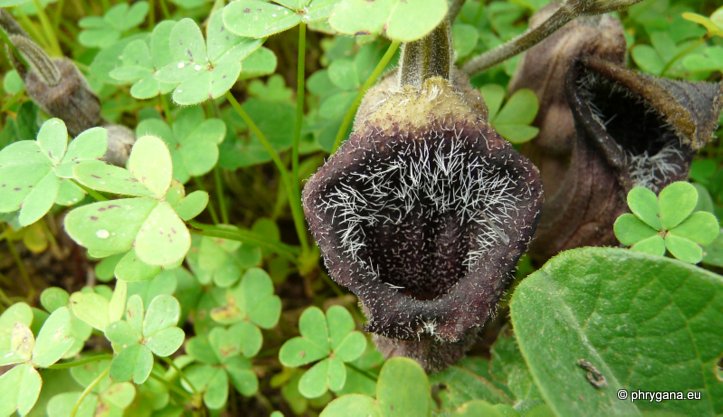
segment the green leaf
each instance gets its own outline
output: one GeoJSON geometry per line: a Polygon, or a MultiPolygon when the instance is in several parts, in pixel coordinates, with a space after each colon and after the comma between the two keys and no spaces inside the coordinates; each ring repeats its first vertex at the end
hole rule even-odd
{"type": "Polygon", "coordinates": [[[335,7],[329,19],[330,25],[339,32],[352,35],[365,34],[385,34],[389,39],[403,42],[407,42],[419,39],[433,30],[442,20],[447,12],[447,2],[443,0],[430,0],[425,2],[422,7],[421,3],[396,0],[381,0],[370,2],[363,0],[341,0],[335,7]]]}
{"type": "Polygon", "coordinates": [[[479,33],[476,27],[462,23],[455,23],[452,27],[452,35],[457,61],[471,54],[476,46],[479,38],[479,33]]]}
{"type": "Polygon", "coordinates": [[[317,398],[324,394],[328,389],[328,372],[330,359],[324,359],[316,364],[307,371],[304,374],[299,381],[298,390],[305,398],[317,398]]]}
{"type": "Polygon", "coordinates": [[[136,384],[141,384],[147,380],[151,372],[153,364],[153,355],[150,349],[144,345],[138,344],[129,347],[119,352],[114,358],[111,364],[110,371],[110,377],[115,381],[121,382],[132,381],[136,384]]]}
{"type": "Polygon", "coordinates": [[[665,245],[668,251],[677,259],[693,264],[699,263],[703,257],[703,251],[700,245],[684,237],[680,237],[669,233],[665,238],[665,245]]]}
{"type": "Polygon", "coordinates": [[[86,161],[92,161],[97,160],[103,157],[107,148],[108,132],[105,128],[95,127],[84,131],[69,143],[67,150],[54,171],[58,177],[69,178],[73,178],[73,167],[86,161]]]}
{"type": "Polygon", "coordinates": [[[122,64],[110,72],[110,76],[120,81],[133,83],[130,92],[133,97],[140,99],[148,99],[158,95],[167,93],[173,90],[175,84],[159,81],[156,77],[160,69],[169,64],[172,59],[169,47],[170,34],[175,22],[171,21],[162,21],[155,26],[148,42],[140,39],[132,41],[126,45],[120,57],[122,64]]]}
{"type": "Polygon", "coordinates": [[[27,415],[35,405],[39,396],[42,384],[42,379],[38,372],[29,364],[21,364],[0,375],[0,415],[10,415],[17,411],[21,415],[27,415]]]}
{"type": "Polygon", "coordinates": [[[260,350],[262,346],[263,338],[262,334],[259,328],[247,322],[242,322],[234,325],[230,328],[231,330],[241,342],[241,351],[243,355],[249,358],[255,356],[260,350]]]}
{"type": "Polygon", "coordinates": [[[60,162],[66,151],[68,139],[68,135],[66,127],[63,121],[57,118],[53,118],[44,123],[39,130],[37,138],[37,143],[41,151],[52,163],[56,164],[60,162]]]}
{"type": "Polygon", "coordinates": [[[381,370],[377,385],[377,399],[383,414],[387,416],[398,415],[429,416],[431,403],[429,382],[424,371],[418,363],[408,358],[394,358],[387,361],[381,370]],[[400,385],[400,381],[405,381],[405,385],[400,385]]]}
{"type": "Polygon", "coordinates": [[[74,177],[84,186],[100,191],[123,195],[143,197],[153,197],[153,193],[128,171],[128,170],[99,161],[88,161],[80,164],[73,169],[74,177]]]}
{"type": "Polygon", "coordinates": [[[693,214],[676,227],[669,231],[670,234],[689,239],[702,245],[707,245],[715,240],[719,233],[719,226],[717,218],[711,213],[700,211],[693,213],[693,214]]]}
{"type": "Polygon", "coordinates": [[[284,366],[291,367],[295,367],[302,366],[306,364],[314,362],[327,356],[330,352],[328,348],[319,345],[303,337],[295,337],[285,342],[279,352],[279,360],[284,366]]]}
{"type": "Polygon", "coordinates": [[[29,192],[24,201],[20,210],[19,221],[21,225],[29,225],[35,222],[44,216],[52,207],[58,196],[60,181],[52,171],[35,184],[34,188],[29,192]]]}
{"type": "MultiPolygon", "coordinates": [[[[366,339],[363,334],[357,331],[355,331],[347,334],[347,335],[334,349],[335,356],[344,362],[350,362],[355,360],[363,354],[366,347],[366,339]]],[[[330,330],[334,328],[330,326],[330,330]]]]}
{"type": "Polygon", "coordinates": [[[299,320],[299,329],[302,336],[313,343],[319,346],[329,346],[329,329],[323,312],[318,308],[313,306],[304,310],[299,320]]]}
{"type": "Polygon", "coordinates": [[[200,191],[195,191],[184,197],[177,203],[173,207],[174,210],[182,220],[187,221],[199,215],[206,207],[209,201],[209,197],[207,192],[198,190],[200,191]]]}
{"type": "Polygon", "coordinates": [[[225,365],[228,374],[235,389],[244,396],[252,396],[258,391],[258,380],[253,370],[249,361],[239,356],[228,359],[225,365]]]}
{"type": "Polygon", "coordinates": [[[142,338],[142,334],[138,331],[126,321],[117,321],[107,326],[107,327],[104,333],[107,339],[113,343],[115,349],[123,350],[134,345],[139,344],[142,338]]]}
{"type": "Polygon", "coordinates": [[[70,311],[65,307],[60,307],[50,315],[43,325],[39,333],[33,350],[32,359],[33,364],[37,367],[46,368],[60,360],[73,345],[76,342],[72,336],[71,319],[70,311]]]}
{"type": "Polygon", "coordinates": [[[147,337],[144,344],[157,356],[162,357],[166,357],[176,352],[181,346],[185,338],[185,334],[183,330],[177,327],[170,327],[158,331],[152,335],[147,337]]]}
{"type": "Polygon", "coordinates": [[[176,116],[176,120],[172,129],[160,119],[147,119],[141,122],[136,129],[137,135],[140,136],[149,134],[161,138],[167,145],[171,153],[173,168],[173,177],[182,183],[186,183],[191,177],[201,176],[209,172],[215,165],[218,159],[218,146],[223,140],[226,134],[226,125],[219,119],[205,119],[201,108],[196,106],[181,109],[176,116]]]}
{"type": "Polygon", "coordinates": [[[373,398],[364,395],[354,394],[345,395],[336,399],[326,406],[319,417],[383,417],[381,411],[373,398]]]}
{"type": "Polygon", "coordinates": [[[12,335],[16,327],[29,328],[33,320],[33,313],[30,307],[25,303],[16,303],[11,306],[0,315],[0,366],[11,363],[15,363],[14,359],[9,359],[4,356],[12,351],[11,346],[12,335]]]}
{"type": "Polygon", "coordinates": [[[240,0],[231,3],[224,8],[223,13],[223,18],[225,26],[233,33],[239,36],[254,38],[264,38],[291,28],[297,25],[302,21],[302,17],[294,11],[275,4],[260,0],[240,0]]]}
{"type": "Polygon", "coordinates": [[[661,236],[656,234],[656,235],[641,240],[634,244],[630,249],[633,251],[644,253],[657,256],[663,256],[665,253],[665,244],[664,240],[661,236]]]}
{"type": "Polygon", "coordinates": [[[160,199],[164,197],[170,186],[172,177],[172,163],[170,154],[167,146],[160,138],[149,135],[138,137],[133,147],[127,163],[128,170],[131,174],[136,179],[149,190],[156,199],[160,199]]]}
{"type": "Polygon", "coordinates": [[[666,186],[659,194],[659,205],[661,224],[667,231],[677,226],[691,214],[695,208],[698,198],[697,190],[689,182],[679,181],[666,186]]]}
{"type": "Polygon", "coordinates": [[[159,295],[153,299],[147,309],[143,323],[143,336],[148,337],[154,335],[158,331],[172,327],[176,325],[179,319],[180,311],[180,306],[177,300],[173,297],[169,295],[159,295]]]}
{"type": "Polygon", "coordinates": [[[76,317],[97,330],[104,331],[110,323],[108,314],[109,308],[109,301],[101,295],[90,292],[75,292],[70,297],[70,306],[71,310],[76,317]]]}
{"type": "Polygon", "coordinates": [[[132,249],[137,235],[151,213],[160,204],[155,200],[144,198],[132,198],[99,202],[83,206],[70,211],[65,220],[65,228],[70,237],[86,248],[97,257],[103,257],[126,252],[132,249]]]}
{"type": "MultiPolygon", "coordinates": [[[[498,112],[495,111],[494,117],[490,116],[491,123],[498,133],[508,140],[513,143],[520,143],[531,140],[540,131],[535,127],[529,126],[535,118],[537,114],[539,106],[538,100],[534,92],[528,89],[520,89],[515,92],[498,112]]],[[[488,94],[492,95],[492,105],[499,105],[494,101],[496,98],[495,93],[489,85],[488,88],[488,94]]]]}
{"type": "Polygon", "coordinates": [[[84,29],[78,36],[78,41],[84,46],[91,47],[104,48],[111,45],[120,38],[122,33],[140,25],[144,21],[149,8],[147,1],[135,2],[132,7],[125,3],[116,5],[109,9],[103,17],[93,16],[83,18],[79,22],[80,27],[84,29]]]}
{"type": "Polygon", "coordinates": [[[467,403],[458,408],[452,415],[454,417],[474,417],[478,416],[493,417],[507,417],[503,414],[494,406],[486,401],[476,400],[467,403]]]}
{"type": "Polygon", "coordinates": [[[659,231],[662,227],[660,222],[659,213],[658,199],[654,192],[647,188],[638,186],[631,189],[627,196],[627,203],[633,214],[652,228],[659,231]]]}
{"type": "Polygon", "coordinates": [[[64,179],[70,177],[70,166],[81,162],[98,158],[105,152],[105,142],[104,129],[98,128],[83,133],[67,147],[67,131],[63,122],[59,119],[51,119],[42,124],[36,141],[21,141],[13,143],[0,150],[0,213],[19,211],[18,220],[21,226],[30,225],[46,214],[56,202],[66,204],[79,200],[84,193],[64,179]]]}
{"type": "Polygon", "coordinates": [[[650,226],[642,222],[639,218],[634,215],[629,213],[625,213],[617,218],[613,226],[614,232],[617,239],[624,245],[632,245],[642,240],[647,239],[657,234],[657,230],[652,229],[650,226]]]}
{"type": "Polygon", "coordinates": [[[190,233],[183,222],[167,202],[160,202],[153,209],[143,223],[134,241],[135,252],[139,259],[149,265],[169,267],[178,265],[182,260],[190,248],[191,244],[190,233]]]}
{"type": "Polygon", "coordinates": [[[67,305],[69,301],[69,294],[64,289],[57,287],[48,287],[41,293],[40,298],[40,303],[47,311],[51,313],[59,308],[67,305]]]}
{"type": "Polygon", "coordinates": [[[238,78],[242,67],[242,61],[261,46],[261,41],[236,36],[228,32],[223,25],[221,11],[210,14],[205,42],[200,29],[192,19],[186,18],[175,24],[170,33],[171,62],[157,72],[156,78],[160,81],[174,84],[173,100],[180,105],[191,105],[222,96],[231,88],[238,78]]]}
{"type": "Polygon", "coordinates": [[[254,78],[275,73],[277,66],[277,58],[273,51],[265,47],[261,47],[244,60],[241,74],[239,78],[244,79],[254,78]]]}
{"type": "Polygon", "coordinates": [[[625,250],[605,248],[584,248],[569,251],[557,256],[522,282],[515,291],[510,304],[512,321],[521,351],[546,402],[557,416],[606,415],[633,416],[655,411],[683,415],[712,415],[720,408],[723,388],[713,371],[720,354],[718,347],[710,343],[710,330],[723,320],[723,283],[718,275],[665,258],[655,258],[625,250]],[[650,391],[702,391],[701,401],[664,401],[659,403],[620,401],[616,395],[619,389],[650,391]],[[597,388],[591,384],[585,370],[576,365],[580,359],[588,360],[605,379],[607,385],[597,388]]]}
{"type": "Polygon", "coordinates": [[[162,269],[158,266],[154,266],[146,264],[138,258],[135,252],[131,250],[124,255],[117,264],[114,270],[114,274],[119,280],[127,282],[145,281],[154,278],[162,269]]]}
{"type": "Polygon", "coordinates": [[[208,336],[209,342],[220,362],[223,363],[230,357],[237,356],[241,353],[241,341],[238,329],[217,327],[212,329],[208,336]]]}

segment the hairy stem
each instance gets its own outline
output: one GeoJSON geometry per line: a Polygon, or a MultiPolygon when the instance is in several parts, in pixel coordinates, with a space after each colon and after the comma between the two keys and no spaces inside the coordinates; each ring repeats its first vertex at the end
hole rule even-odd
{"type": "Polygon", "coordinates": [[[530,48],[545,39],[557,30],[578,16],[589,15],[595,15],[623,9],[642,0],[568,0],[561,5],[552,15],[538,26],[530,29],[509,41],[470,60],[462,68],[467,74],[472,75],[483,71],[497,64],[530,48]]]}
{"type": "Polygon", "coordinates": [[[368,89],[372,87],[377,80],[381,75],[393,57],[400,45],[400,41],[393,41],[377,65],[361,87],[352,104],[347,111],[337,132],[331,152],[332,155],[341,144],[352,122],[357,109],[368,89]]]}
{"type": "Polygon", "coordinates": [[[420,87],[425,80],[434,77],[440,77],[449,80],[451,71],[452,59],[452,45],[449,22],[445,19],[442,23],[429,34],[422,39],[404,44],[400,60],[399,79],[400,86],[409,85],[420,87]]]}

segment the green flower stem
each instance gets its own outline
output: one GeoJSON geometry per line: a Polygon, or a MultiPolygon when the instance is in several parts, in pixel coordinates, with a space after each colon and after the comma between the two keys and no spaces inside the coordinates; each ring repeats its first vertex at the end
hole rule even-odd
{"type": "Polygon", "coordinates": [[[191,398],[191,394],[175,385],[171,383],[162,376],[157,374],[157,370],[153,370],[150,375],[150,377],[158,381],[164,385],[168,390],[174,392],[182,397],[187,400],[191,398]]]}
{"type": "MultiPolygon", "coordinates": [[[[208,207],[210,215],[214,224],[219,225],[219,219],[214,203],[209,199],[208,207]]],[[[199,177],[192,177],[193,181],[197,188],[209,194],[205,186],[199,177]]]]}
{"type": "Polygon", "coordinates": [[[95,200],[98,201],[106,201],[109,199],[104,196],[98,192],[85,186],[81,184],[75,180],[71,180],[73,183],[82,189],[95,200]]]}
{"type": "Polygon", "coordinates": [[[302,22],[299,26],[298,50],[297,65],[297,80],[296,103],[296,116],[292,147],[292,192],[295,200],[301,201],[299,167],[299,150],[301,135],[304,113],[305,91],[305,66],[306,44],[306,24],[302,22]]]}
{"type": "MultiPolygon", "coordinates": [[[[34,299],[37,292],[36,291],[32,283],[32,281],[23,262],[18,253],[13,243],[10,239],[6,234],[5,237],[7,243],[8,249],[16,264],[19,272],[28,289],[27,299],[32,300],[34,299]]],[[[7,226],[3,228],[3,232],[7,231],[7,226]]]]}
{"type": "Polygon", "coordinates": [[[229,102],[237,113],[244,121],[251,131],[258,139],[264,148],[269,154],[277,168],[280,174],[283,183],[287,190],[289,197],[289,203],[295,227],[301,246],[303,255],[309,252],[309,247],[300,199],[296,199],[292,182],[289,174],[277,151],[273,147],[270,143],[267,138],[231,93],[227,92],[226,97],[229,102]]]}
{"type": "Polygon", "coordinates": [[[665,76],[672,66],[685,56],[702,45],[707,41],[708,37],[707,35],[702,38],[698,39],[676,54],[671,60],[666,63],[661,71],[661,76],[665,76]]]}
{"type": "Polygon", "coordinates": [[[337,132],[334,144],[331,151],[331,155],[336,151],[341,144],[351,124],[356,113],[356,111],[368,89],[373,85],[381,75],[393,57],[400,45],[400,41],[393,41],[388,48],[384,55],[360,89],[352,104],[347,111],[337,132]]]}
{"type": "Polygon", "coordinates": [[[105,360],[109,360],[113,358],[113,354],[97,354],[99,355],[88,356],[83,358],[68,362],[51,365],[48,369],[58,370],[63,369],[67,369],[99,361],[105,360]]]}
{"type": "Polygon", "coordinates": [[[65,0],[58,0],[58,1],[55,8],[55,12],[53,16],[53,23],[54,33],[60,33],[60,24],[62,19],[62,15],[65,4],[65,0]]]}
{"type": "Polygon", "coordinates": [[[0,289],[0,304],[3,308],[3,310],[13,304],[12,300],[10,299],[2,289],[0,289]]]}
{"type": "Polygon", "coordinates": [[[162,13],[164,19],[168,19],[171,16],[169,11],[168,6],[165,0],[160,0],[160,4],[162,13]]]}
{"type": "Polygon", "coordinates": [[[36,25],[29,18],[26,14],[19,14],[18,17],[22,24],[22,28],[27,31],[32,39],[40,41],[45,47],[49,48],[48,42],[43,35],[38,29],[36,25]]]}
{"type": "Polygon", "coordinates": [[[148,22],[148,26],[151,31],[155,26],[155,9],[156,3],[155,5],[155,0],[149,0],[148,3],[149,3],[148,22]]]}
{"type": "Polygon", "coordinates": [[[354,365],[350,363],[345,363],[345,365],[359,373],[371,380],[372,382],[376,383],[377,381],[377,377],[365,370],[361,369],[354,365]]]}
{"type": "Polygon", "coordinates": [[[221,168],[217,165],[214,169],[213,173],[214,177],[214,181],[216,190],[216,194],[221,215],[221,219],[224,224],[230,224],[228,210],[225,200],[224,189],[222,180],[221,175],[221,168]]]}
{"type": "MultiPolygon", "coordinates": [[[[15,58],[26,68],[30,68],[29,64],[25,57],[20,53],[10,39],[7,32],[2,28],[0,28],[0,40],[7,45],[15,58]]],[[[5,106],[3,106],[3,110],[5,110],[5,106]]]]}
{"type": "Polygon", "coordinates": [[[188,224],[198,230],[192,230],[192,233],[196,233],[204,236],[215,237],[237,241],[260,247],[271,251],[285,257],[294,262],[298,261],[299,252],[298,248],[279,242],[270,241],[265,237],[248,230],[238,229],[240,230],[233,230],[205,224],[194,221],[189,221],[188,224]]]}
{"type": "Polygon", "coordinates": [[[49,43],[49,45],[53,55],[58,56],[63,56],[62,48],[61,50],[59,43],[49,19],[44,9],[39,0],[33,0],[33,2],[45,36],[49,43]]]}
{"type": "Polygon", "coordinates": [[[197,395],[198,391],[193,384],[185,375],[182,369],[177,366],[172,360],[166,357],[160,358],[171,368],[178,374],[181,379],[187,383],[192,392],[192,395],[197,395]]]}
{"type": "Polygon", "coordinates": [[[110,365],[108,368],[96,377],[84,390],[81,394],[71,410],[70,417],[75,417],[78,411],[80,406],[83,401],[102,380],[109,374],[110,370],[110,365]]]}

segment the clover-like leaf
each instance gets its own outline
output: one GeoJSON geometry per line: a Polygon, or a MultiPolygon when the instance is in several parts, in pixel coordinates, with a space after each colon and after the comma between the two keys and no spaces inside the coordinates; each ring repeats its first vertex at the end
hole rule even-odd
{"type": "Polygon", "coordinates": [[[32,356],[33,365],[37,367],[46,368],[60,360],[75,343],[73,336],[72,325],[72,317],[70,312],[67,307],[60,307],[53,312],[43,324],[36,340],[32,356]]]}
{"type": "Polygon", "coordinates": [[[84,193],[69,181],[73,176],[72,167],[82,162],[99,159],[106,152],[107,132],[104,128],[93,128],[83,132],[69,144],[67,131],[64,123],[59,119],[50,119],[41,126],[36,141],[27,140],[16,142],[0,150],[0,213],[19,211],[19,223],[23,226],[30,225],[46,214],[55,203],[75,203],[84,193]],[[70,199],[67,193],[60,195],[61,188],[67,190],[74,187],[75,195],[70,199]]]}
{"type": "Polygon", "coordinates": [[[669,230],[677,226],[692,213],[696,206],[698,199],[698,194],[694,186],[688,182],[678,181],[667,186],[659,193],[659,206],[661,223],[662,227],[669,230]]]}
{"type": "Polygon", "coordinates": [[[514,92],[507,100],[503,107],[504,90],[501,86],[494,84],[482,86],[481,91],[486,103],[488,103],[489,119],[492,125],[499,134],[512,143],[524,143],[534,138],[537,134],[539,129],[531,125],[537,114],[539,107],[539,102],[534,92],[528,89],[520,89],[514,92]]]}
{"type": "Polygon", "coordinates": [[[226,305],[213,309],[211,313],[213,320],[223,324],[232,324],[244,321],[250,322],[261,328],[269,329],[275,326],[279,319],[281,308],[281,299],[275,295],[272,280],[264,270],[257,268],[250,268],[243,276],[240,283],[226,291],[226,305]]]}
{"type": "Polygon", "coordinates": [[[446,0],[409,1],[403,0],[380,0],[376,1],[356,0],[340,0],[334,8],[329,20],[330,25],[339,32],[352,35],[365,34],[385,34],[389,39],[404,42],[410,42],[421,38],[433,30],[440,23],[447,13],[448,8],[446,0]]]}
{"type": "Polygon", "coordinates": [[[627,195],[628,204],[634,214],[622,214],[615,222],[614,231],[617,238],[623,245],[632,245],[631,250],[660,256],[664,255],[666,250],[676,258],[689,263],[699,263],[703,258],[704,254],[702,246],[708,245],[715,240],[719,233],[719,224],[714,214],[704,211],[694,212],[699,200],[698,189],[690,183],[679,181],[666,186],[656,199],[654,192],[642,187],[634,187],[627,195]]]}
{"type": "Polygon", "coordinates": [[[659,232],[648,225],[642,222],[639,218],[634,215],[629,213],[625,213],[619,217],[614,224],[614,232],[618,240],[625,245],[633,245],[642,240],[652,237],[659,232]]]}
{"type": "Polygon", "coordinates": [[[627,196],[627,202],[633,214],[653,229],[660,230],[662,226],[660,221],[658,199],[654,192],[647,188],[638,186],[632,188],[627,196]]]}
{"type": "MultiPolygon", "coordinates": [[[[207,237],[194,236],[192,249],[187,259],[192,271],[196,274],[199,282],[206,284],[212,282],[223,288],[229,287],[237,283],[247,269],[257,265],[261,260],[261,252],[259,248],[226,239],[207,237]]],[[[235,226],[220,225],[231,230],[237,230],[235,226]]]]}
{"type": "MultiPolygon", "coordinates": [[[[225,404],[228,394],[228,387],[229,379],[239,393],[248,396],[253,395],[258,388],[258,380],[251,368],[250,362],[240,354],[244,351],[244,332],[238,324],[228,329],[218,328],[212,329],[207,338],[203,336],[197,336],[188,341],[186,349],[190,356],[201,363],[192,364],[187,370],[186,375],[196,389],[204,393],[204,402],[209,408],[216,409],[225,404]]],[[[184,381],[183,385],[188,391],[192,390],[184,381]]]]}
{"type": "Polygon", "coordinates": [[[299,380],[299,392],[307,398],[315,398],[321,396],[329,389],[333,391],[340,391],[344,386],[347,374],[345,363],[355,360],[362,355],[366,347],[366,338],[359,332],[354,330],[355,326],[353,319],[347,310],[340,306],[332,306],[327,311],[326,315],[317,307],[307,308],[299,319],[300,336],[286,341],[279,352],[279,359],[284,366],[297,367],[323,359],[310,368],[299,380]]]}
{"type": "Polygon", "coordinates": [[[198,104],[208,99],[218,98],[227,92],[237,80],[242,68],[242,61],[261,46],[261,41],[237,36],[224,29],[221,12],[214,12],[210,17],[205,41],[198,25],[191,18],[186,18],[175,24],[170,33],[170,42],[171,62],[157,72],[156,77],[159,81],[175,85],[172,97],[175,102],[182,105],[198,104]]]}
{"type": "MultiPolygon", "coordinates": [[[[166,144],[159,138],[152,136],[142,136],[136,142],[129,157],[127,170],[98,162],[81,164],[74,171],[79,181],[89,187],[102,191],[131,195],[137,198],[103,201],[84,206],[71,211],[65,219],[66,230],[75,241],[86,247],[93,256],[105,257],[133,250],[138,259],[149,266],[171,267],[179,264],[191,246],[190,233],[171,203],[178,205],[183,202],[183,187],[171,185],[172,167],[171,156],[166,144]]],[[[185,219],[192,214],[198,214],[196,203],[194,208],[183,213],[185,219]]]]}
{"type": "Polygon", "coordinates": [[[6,416],[11,415],[17,411],[21,415],[27,415],[34,406],[37,401],[41,389],[42,381],[40,374],[29,364],[23,364],[14,367],[0,376],[0,415],[6,416]]]}
{"type": "Polygon", "coordinates": [[[260,0],[240,0],[231,3],[224,8],[223,15],[224,24],[228,30],[239,36],[254,38],[264,38],[289,29],[303,22],[308,24],[318,22],[327,18],[338,0],[312,0],[290,1],[277,1],[271,2],[260,0]]]}
{"type": "Polygon", "coordinates": [[[145,312],[143,310],[143,303],[139,295],[134,295],[129,298],[126,310],[126,320],[112,323],[105,332],[106,336],[112,343],[117,353],[112,362],[110,370],[111,377],[117,381],[128,381],[132,379],[136,384],[143,383],[149,376],[154,362],[153,355],[164,357],[171,355],[182,345],[185,335],[182,329],[176,327],[180,314],[180,306],[177,300],[170,295],[162,294],[153,298],[145,312]]]}
{"type": "Polygon", "coordinates": [[[120,38],[122,33],[126,32],[142,23],[145,19],[149,6],[146,1],[139,1],[130,6],[126,3],[121,3],[110,8],[103,17],[97,16],[85,17],[79,21],[79,26],[84,29],[79,35],[78,40],[83,46],[103,48],[108,47],[120,38]]]}
{"type": "Polygon", "coordinates": [[[387,360],[380,372],[376,388],[376,399],[365,395],[353,394],[344,395],[329,403],[321,413],[320,417],[363,417],[428,416],[431,411],[431,403],[430,386],[426,373],[416,361],[401,357],[397,357],[387,360]]]}
{"type": "Polygon", "coordinates": [[[161,138],[167,145],[171,153],[173,168],[173,177],[181,183],[187,182],[191,176],[200,176],[209,172],[214,166],[218,159],[218,146],[224,139],[226,132],[226,125],[219,119],[205,119],[201,107],[189,107],[180,110],[177,115],[172,129],[160,119],[147,119],[141,122],[136,129],[137,135],[141,136],[149,134],[161,138]]]}
{"type": "Polygon", "coordinates": [[[172,59],[169,47],[170,34],[175,22],[171,21],[162,21],[155,26],[149,40],[138,39],[131,42],[126,45],[120,57],[121,65],[110,72],[110,76],[119,81],[133,83],[130,92],[133,97],[140,99],[148,99],[172,91],[175,84],[159,81],[156,77],[159,70],[170,63],[172,59]]]}
{"type": "Polygon", "coordinates": [[[0,366],[22,361],[14,352],[13,334],[18,327],[29,329],[33,319],[33,313],[30,307],[25,303],[21,302],[12,305],[0,315],[0,366]]]}

